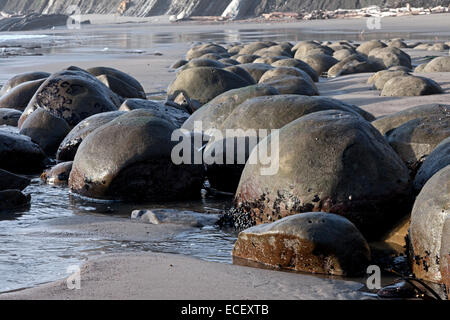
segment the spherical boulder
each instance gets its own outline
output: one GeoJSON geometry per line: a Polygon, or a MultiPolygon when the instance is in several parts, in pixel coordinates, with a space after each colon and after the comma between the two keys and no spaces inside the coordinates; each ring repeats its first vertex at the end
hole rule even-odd
{"type": "Polygon", "coordinates": [[[441,142],[427,157],[421,166],[415,178],[414,183],[415,192],[419,192],[430,178],[439,171],[450,164],[450,136],[441,142]]]}
{"type": "Polygon", "coordinates": [[[127,99],[122,105],[119,109],[119,111],[130,111],[139,109],[152,110],[154,111],[156,115],[170,121],[178,128],[182,126],[185,121],[189,118],[190,114],[185,110],[181,108],[177,108],[173,106],[166,104],[162,101],[157,101],[138,99],[127,99]]]}
{"type": "Polygon", "coordinates": [[[43,108],[55,116],[64,119],[72,128],[81,121],[90,116],[99,113],[117,110],[121,103],[116,94],[114,93],[96,78],[88,73],[83,71],[79,71],[65,70],[54,74],[47,79],[40,87],[28,105],[19,121],[19,128],[28,116],[38,108],[43,108]]]}
{"type": "Polygon", "coordinates": [[[386,137],[389,143],[407,165],[411,169],[415,172],[428,155],[445,139],[450,136],[450,117],[437,117],[436,116],[411,120],[388,133],[386,137]]]}
{"type": "Polygon", "coordinates": [[[27,106],[40,86],[44,83],[45,79],[40,79],[38,80],[30,81],[22,83],[16,86],[0,97],[0,108],[6,108],[15,109],[19,111],[24,111],[27,106]]]}
{"type": "Polygon", "coordinates": [[[327,73],[328,77],[335,77],[349,74],[373,72],[377,70],[376,66],[375,66],[362,55],[354,54],[340,61],[334,65],[329,69],[327,73]]]}
{"type": "Polygon", "coordinates": [[[287,59],[279,60],[271,64],[274,67],[292,67],[297,68],[306,72],[311,78],[314,82],[318,82],[319,78],[317,73],[306,63],[300,60],[291,58],[292,59],[287,59]]]}
{"type": "Polygon", "coordinates": [[[401,76],[408,75],[408,73],[404,71],[383,70],[376,73],[372,76],[369,78],[367,83],[373,85],[375,89],[379,90],[383,90],[384,86],[390,79],[401,76]]]}
{"type": "Polygon", "coordinates": [[[27,136],[12,132],[4,128],[0,128],[0,168],[15,173],[27,173],[25,174],[35,173],[39,171],[43,168],[46,157],[42,149],[27,136]]]}
{"type": "Polygon", "coordinates": [[[273,135],[260,142],[250,157],[257,157],[256,152],[268,154],[269,150],[275,157],[270,169],[278,164],[278,171],[266,170],[268,166],[258,162],[246,164],[234,201],[235,215],[237,219],[255,224],[275,221],[294,214],[313,211],[321,211],[339,214],[353,222],[368,240],[380,239],[396,226],[399,221],[409,212],[411,197],[411,190],[408,170],[399,157],[389,145],[383,136],[369,123],[357,115],[346,112],[330,110],[309,114],[290,123],[281,129],[279,133],[278,143],[272,141],[273,135]]]}
{"type": "Polygon", "coordinates": [[[409,75],[404,75],[389,79],[384,85],[380,96],[396,97],[394,96],[416,96],[438,94],[443,93],[443,91],[439,84],[432,80],[432,79],[421,77],[409,75]]]}
{"type": "Polygon", "coordinates": [[[125,98],[131,98],[145,96],[145,92],[141,84],[133,77],[119,70],[113,68],[107,67],[95,67],[85,70],[89,73],[95,76],[95,77],[104,76],[109,79],[108,84],[111,86],[108,86],[112,91],[125,98]],[[122,96],[122,94],[127,93],[121,86],[126,85],[128,89],[126,90],[133,92],[135,96],[122,96]]]}
{"type": "Polygon", "coordinates": [[[266,134],[270,134],[272,129],[280,129],[285,125],[305,115],[319,111],[328,110],[339,110],[353,113],[356,117],[360,112],[358,108],[330,98],[310,97],[302,95],[276,95],[272,96],[262,96],[249,99],[236,106],[230,114],[217,125],[217,129],[222,133],[220,137],[214,136],[205,148],[204,152],[208,178],[212,187],[218,190],[235,193],[243,170],[256,143],[265,137],[260,135],[259,130],[266,130],[266,134]],[[234,130],[235,136],[225,134],[230,130],[234,130]]]}
{"type": "Polygon", "coordinates": [[[390,115],[384,116],[372,122],[375,128],[376,128],[384,135],[406,123],[410,121],[416,119],[430,117],[450,117],[450,105],[440,104],[428,104],[406,109],[390,115]]]}
{"type": "Polygon", "coordinates": [[[410,69],[412,68],[410,56],[400,49],[393,47],[389,47],[385,48],[380,48],[374,49],[370,51],[368,57],[371,62],[381,70],[383,69],[387,69],[393,66],[404,66],[410,69]]]}
{"type": "Polygon", "coordinates": [[[44,72],[27,72],[29,73],[25,73],[14,76],[14,77],[7,81],[5,85],[1,88],[0,92],[0,96],[2,96],[7,93],[15,87],[25,82],[28,82],[36,80],[48,78],[50,75],[50,73],[44,72]]]}
{"type": "Polygon", "coordinates": [[[246,64],[242,64],[238,66],[244,69],[253,77],[256,82],[260,82],[259,81],[264,74],[266,72],[274,68],[270,65],[266,64],[252,63],[250,63],[246,64]]]}
{"type": "Polygon", "coordinates": [[[239,66],[235,65],[227,67],[226,67],[225,66],[224,70],[231,72],[237,75],[242,78],[246,81],[251,85],[257,84],[254,78],[244,69],[239,66]]]}
{"type": "Polygon", "coordinates": [[[442,239],[449,239],[443,235],[444,225],[450,214],[449,206],[450,200],[450,165],[439,171],[427,182],[418,196],[415,202],[411,217],[411,224],[409,233],[411,250],[410,255],[412,258],[412,271],[417,278],[436,283],[442,283],[441,263],[448,262],[448,251],[445,256],[441,256],[441,246],[448,248],[448,243],[442,243],[442,239]]]}
{"type": "Polygon", "coordinates": [[[332,67],[339,62],[338,60],[329,55],[323,54],[316,54],[312,55],[309,55],[303,58],[302,60],[306,63],[310,65],[316,72],[319,75],[323,75],[321,74],[325,73],[332,67]]]}
{"type": "Polygon", "coordinates": [[[0,108],[0,125],[5,125],[17,127],[19,119],[20,118],[22,113],[19,111],[14,109],[4,108],[0,108]]]}
{"type": "Polygon", "coordinates": [[[205,44],[203,44],[196,46],[192,47],[187,53],[186,56],[187,60],[191,60],[202,56],[209,53],[225,54],[228,53],[226,49],[220,45],[209,43],[205,44]]]}
{"type": "Polygon", "coordinates": [[[122,115],[126,113],[125,111],[114,111],[110,112],[107,112],[94,115],[82,121],[69,132],[64,139],[59,145],[56,157],[57,161],[72,161],[74,158],[79,146],[84,139],[91,133],[98,128],[122,115]]]}
{"type": "Polygon", "coordinates": [[[326,46],[323,46],[319,44],[306,42],[301,45],[298,46],[294,57],[296,59],[303,60],[304,62],[304,58],[309,55],[314,54],[333,55],[334,51],[334,50],[326,46]]]}
{"type": "Polygon", "coordinates": [[[97,79],[104,84],[114,92],[123,98],[138,98],[145,99],[146,95],[142,88],[142,91],[141,91],[133,86],[123,81],[122,80],[111,75],[102,74],[102,75],[97,76],[97,79]]]}
{"type": "Polygon", "coordinates": [[[230,90],[251,85],[249,82],[234,73],[221,69],[209,67],[200,67],[196,68],[190,68],[179,73],[177,77],[170,85],[168,89],[168,94],[169,100],[174,100],[178,94],[183,93],[190,99],[197,101],[200,105],[204,105],[219,95],[230,90]]]}
{"type": "Polygon", "coordinates": [[[314,83],[302,77],[290,76],[284,76],[286,77],[273,78],[262,83],[272,86],[278,90],[282,94],[293,94],[311,96],[315,96],[319,95],[319,91],[314,83]]]}
{"type": "Polygon", "coordinates": [[[205,67],[224,68],[225,66],[226,65],[216,60],[200,58],[196,58],[191,60],[183,66],[181,67],[180,71],[183,71],[190,68],[205,67]]]}
{"type": "Polygon", "coordinates": [[[19,133],[29,137],[40,146],[45,153],[50,157],[54,157],[60,144],[70,131],[70,127],[64,119],[55,116],[44,109],[39,108],[31,114],[24,122],[19,133]]]}
{"type": "Polygon", "coordinates": [[[188,62],[187,60],[181,59],[176,61],[169,67],[172,69],[177,69],[187,64],[188,62]]]}
{"type": "Polygon", "coordinates": [[[333,214],[318,212],[311,212],[290,216],[273,223],[256,226],[241,232],[233,248],[233,257],[253,261],[276,268],[315,273],[345,276],[354,276],[363,274],[366,270],[370,260],[370,249],[365,239],[354,225],[343,217],[333,214]]]}
{"type": "MultiPolygon", "coordinates": [[[[429,62],[424,66],[423,71],[424,72],[450,72],[450,56],[444,56],[442,57],[438,57],[429,62]]],[[[416,70],[416,72],[420,72],[418,71],[416,70]]]]}
{"type": "Polygon", "coordinates": [[[166,201],[199,198],[203,180],[203,165],[175,164],[172,158],[172,152],[176,144],[172,139],[172,135],[177,128],[168,121],[156,116],[150,110],[133,110],[95,130],[83,140],[76,154],[69,180],[69,187],[74,192],[89,197],[103,199],[120,199],[138,201],[166,201]]]}
{"type": "Polygon", "coordinates": [[[385,48],[386,46],[387,45],[378,40],[373,40],[362,43],[356,50],[356,51],[367,56],[368,56],[370,52],[374,49],[379,48],[385,48]]]}
{"type": "Polygon", "coordinates": [[[279,91],[272,87],[264,84],[258,84],[228,91],[218,96],[207,104],[192,114],[187,121],[183,124],[182,128],[190,131],[194,130],[196,122],[201,122],[203,131],[206,131],[219,128],[232,112],[238,106],[248,99],[260,96],[269,96],[278,95],[279,91]]]}
{"type": "Polygon", "coordinates": [[[254,63],[273,64],[275,62],[280,60],[284,60],[289,59],[288,57],[284,56],[271,56],[267,57],[268,56],[263,57],[265,56],[258,58],[253,61],[253,63],[254,63]]]}
{"type": "Polygon", "coordinates": [[[348,57],[353,55],[355,53],[354,50],[346,49],[342,49],[337,51],[336,50],[333,54],[333,57],[340,61],[341,61],[348,57]]]}

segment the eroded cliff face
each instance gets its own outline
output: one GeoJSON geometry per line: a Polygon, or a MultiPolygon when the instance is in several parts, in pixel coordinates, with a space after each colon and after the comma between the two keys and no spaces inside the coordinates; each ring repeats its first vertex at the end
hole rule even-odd
{"type": "MultiPolygon", "coordinates": [[[[124,15],[144,17],[144,16],[167,15],[176,15],[181,14],[199,16],[221,16],[233,0],[108,0],[0,0],[0,10],[13,13],[38,13],[51,14],[72,13],[74,6],[78,7],[82,14],[116,14],[122,5],[124,15]]],[[[402,7],[409,3],[414,7],[431,7],[439,5],[450,6],[450,0],[331,0],[235,0],[239,11],[239,17],[251,17],[274,11],[299,11],[304,10],[309,11],[317,9],[327,9],[332,10],[340,8],[351,9],[377,5],[383,7],[402,7]]]]}

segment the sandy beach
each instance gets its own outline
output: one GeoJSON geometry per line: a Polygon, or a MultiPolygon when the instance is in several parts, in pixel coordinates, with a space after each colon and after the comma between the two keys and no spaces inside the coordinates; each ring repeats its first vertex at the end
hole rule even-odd
{"type": "MultiPolygon", "coordinates": [[[[232,22],[226,24],[198,25],[190,23],[169,24],[168,17],[145,19],[116,18],[109,16],[88,16],[93,24],[76,32],[64,30],[46,31],[33,31],[28,34],[48,34],[59,37],[70,37],[80,46],[67,43],[39,57],[16,57],[0,60],[0,82],[3,83],[13,75],[29,71],[41,71],[54,72],[71,65],[86,68],[98,66],[108,66],[127,72],[142,84],[148,97],[161,97],[175,77],[175,72],[169,68],[173,62],[181,58],[193,43],[208,40],[202,38],[205,33],[221,33],[215,38],[227,42],[256,39],[261,35],[270,39],[272,31],[278,40],[300,41],[295,32],[301,30],[302,34],[321,35],[320,40],[336,40],[347,36],[353,40],[388,39],[399,35],[412,42],[421,39],[450,39],[450,21],[448,13],[430,16],[412,16],[382,19],[382,30],[367,31],[365,19],[306,21],[291,23],[253,23],[243,24],[232,22]],[[141,35],[144,41],[133,42],[131,34],[141,35]],[[97,45],[96,39],[102,39],[97,45]]],[[[17,291],[0,294],[0,300],[33,299],[142,299],[179,300],[183,299],[214,300],[218,299],[251,300],[367,299],[372,297],[363,292],[364,286],[360,281],[267,270],[206,261],[181,254],[134,252],[90,256],[81,269],[81,290],[69,290],[65,279],[17,291]]],[[[430,78],[440,84],[445,93],[433,95],[414,97],[383,97],[366,82],[372,73],[351,74],[331,79],[322,79],[317,85],[322,96],[335,98],[358,106],[378,117],[416,106],[433,103],[448,103],[450,99],[450,73],[413,74],[430,78]]],[[[39,225],[40,232],[52,232],[63,238],[67,234],[76,238],[96,238],[132,242],[164,241],[179,233],[192,231],[192,227],[180,225],[153,225],[134,222],[127,217],[85,216],[74,216],[47,221],[39,225]]],[[[425,56],[443,56],[449,53],[405,49],[414,62],[425,56]]]]}

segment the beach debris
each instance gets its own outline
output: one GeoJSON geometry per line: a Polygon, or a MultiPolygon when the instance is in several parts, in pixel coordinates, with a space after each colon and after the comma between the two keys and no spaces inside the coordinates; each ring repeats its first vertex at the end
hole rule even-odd
{"type": "Polygon", "coordinates": [[[207,226],[215,226],[219,218],[219,214],[201,213],[192,211],[182,210],[183,211],[172,209],[144,209],[142,210],[137,210],[133,211],[131,215],[131,219],[137,220],[144,223],[155,224],[155,225],[164,224],[174,224],[183,225],[200,228],[207,226]]]}
{"type": "Polygon", "coordinates": [[[131,4],[131,0],[122,0],[119,5],[117,9],[117,14],[122,15],[125,13],[131,4]]]}

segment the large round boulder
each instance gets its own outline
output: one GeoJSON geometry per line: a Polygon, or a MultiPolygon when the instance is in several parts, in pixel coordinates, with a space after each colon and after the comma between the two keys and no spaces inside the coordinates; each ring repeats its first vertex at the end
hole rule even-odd
{"type": "Polygon", "coordinates": [[[279,60],[271,64],[274,67],[292,67],[297,68],[306,72],[311,78],[314,82],[318,82],[319,78],[317,73],[306,63],[300,60],[291,58],[292,59],[287,59],[279,60]]]}
{"type": "Polygon", "coordinates": [[[16,86],[3,95],[0,99],[0,108],[6,108],[15,109],[19,111],[24,111],[27,106],[40,86],[44,83],[45,79],[40,79],[38,80],[30,81],[22,83],[16,86]]]}
{"type": "Polygon", "coordinates": [[[371,258],[368,244],[356,227],[349,221],[343,217],[333,214],[318,212],[312,212],[290,216],[273,223],[256,226],[241,232],[233,248],[233,257],[257,262],[269,266],[284,269],[306,272],[346,276],[353,276],[360,275],[365,272],[371,258]]]}
{"type": "Polygon", "coordinates": [[[397,48],[391,47],[385,48],[379,48],[371,50],[368,56],[370,61],[380,70],[389,68],[393,66],[402,66],[406,67],[410,69],[412,68],[410,56],[403,51],[397,48]]]}
{"type": "Polygon", "coordinates": [[[377,68],[363,56],[358,54],[354,54],[340,61],[331,67],[328,71],[328,77],[335,77],[349,74],[360,73],[364,73],[373,72],[377,70],[377,68]]]}
{"type": "Polygon", "coordinates": [[[114,92],[123,98],[136,98],[145,99],[146,95],[144,91],[129,84],[120,79],[108,74],[103,74],[98,76],[97,75],[97,79],[104,84],[114,92]]]}
{"type": "Polygon", "coordinates": [[[203,131],[206,131],[219,128],[232,112],[238,106],[248,99],[260,96],[271,96],[279,94],[278,90],[270,86],[262,84],[258,84],[228,91],[218,96],[207,104],[192,114],[187,121],[183,124],[182,128],[190,131],[194,130],[196,122],[201,122],[203,131]]]}
{"type": "Polygon", "coordinates": [[[411,192],[408,169],[384,138],[371,124],[355,114],[333,110],[313,113],[300,118],[283,127],[279,133],[279,137],[272,135],[260,142],[250,157],[258,160],[256,152],[272,155],[270,166],[262,164],[258,161],[247,162],[234,201],[236,219],[256,224],[275,221],[294,214],[312,211],[321,211],[339,214],[353,222],[363,234],[370,240],[383,238],[409,211],[411,192]]]}
{"type": "Polygon", "coordinates": [[[450,72],[450,56],[444,56],[442,57],[438,57],[427,63],[424,67],[423,72],[450,72]]]}
{"type": "Polygon", "coordinates": [[[44,109],[39,108],[31,114],[24,122],[19,133],[28,136],[41,147],[44,152],[50,157],[54,157],[60,144],[70,131],[70,127],[64,119],[55,116],[44,109]]]}
{"type": "Polygon", "coordinates": [[[327,72],[332,67],[339,62],[338,60],[329,55],[323,54],[315,54],[313,55],[309,55],[305,57],[302,59],[303,61],[311,66],[319,76],[327,72]]]}
{"type": "Polygon", "coordinates": [[[205,67],[224,68],[225,66],[226,65],[216,60],[200,58],[197,58],[190,61],[183,66],[181,67],[180,71],[183,71],[190,68],[205,67]]]}
{"type": "Polygon", "coordinates": [[[207,43],[192,47],[187,53],[186,56],[187,60],[191,60],[202,56],[209,53],[216,53],[222,55],[228,54],[227,50],[223,47],[219,45],[210,43],[207,43]]]}
{"type": "Polygon", "coordinates": [[[238,66],[244,69],[253,77],[256,82],[260,82],[259,81],[266,71],[270,70],[274,68],[270,65],[266,64],[254,63],[249,63],[245,64],[242,64],[238,66]]]}
{"type": "Polygon", "coordinates": [[[121,103],[119,97],[92,75],[84,71],[76,70],[65,70],[56,73],[49,77],[40,87],[29,103],[22,116],[19,122],[19,128],[27,117],[38,108],[43,108],[55,116],[63,119],[72,127],[76,126],[79,122],[92,115],[99,113],[117,110],[121,103]]]}
{"type": "Polygon", "coordinates": [[[301,95],[275,95],[273,96],[262,96],[249,99],[234,108],[230,114],[217,125],[221,135],[220,137],[214,136],[205,148],[205,157],[208,178],[212,187],[219,190],[234,193],[239,183],[243,169],[255,145],[274,129],[280,129],[285,125],[307,114],[325,110],[339,110],[353,113],[356,116],[365,114],[358,108],[330,98],[312,97],[301,95]],[[227,135],[228,130],[234,130],[235,136],[227,135]],[[259,130],[267,130],[260,134],[259,130]]]}
{"type": "Polygon", "coordinates": [[[251,85],[257,84],[256,83],[256,82],[249,72],[237,65],[232,65],[234,66],[229,66],[224,68],[224,70],[231,72],[239,76],[249,83],[251,85]]]}
{"type": "Polygon", "coordinates": [[[441,263],[448,262],[448,252],[443,256],[441,256],[441,247],[449,248],[448,243],[442,243],[442,239],[449,239],[443,235],[444,225],[450,214],[449,206],[450,200],[450,166],[447,166],[434,175],[425,185],[415,201],[414,207],[411,216],[411,224],[409,233],[411,250],[410,255],[412,259],[412,269],[414,274],[417,278],[436,283],[442,283],[441,263]]]}
{"type": "Polygon", "coordinates": [[[221,69],[209,67],[200,67],[196,68],[191,68],[180,72],[175,80],[169,85],[168,92],[169,100],[174,100],[181,92],[190,99],[197,101],[200,105],[204,105],[219,95],[230,90],[251,85],[250,83],[234,73],[221,69]]]}
{"type": "Polygon", "coordinates": [[[373,126],[374,126],[384,135],[406,123],[412,120],[421,118],[434,117],[450,117],[450,105],[440,104],[428,104],[426,105],[422,105],[415,107],[406,109],[390,115],[384,116],[372,122],[373,126]]]}
{"type": "Polygon", "coordinates": [[[304,44],[298,45],[297,44],[297,49],[296,49],[294,58],[296,59],[303,60],[304,62],[304,58],[309,55],[314,54],[320,54],[329,55],[331,56],[334,52],[334,50],[326,46],[323,46],[319,44],[315,43],[307,42],[302,43],[304,44]]]}
{"type": "Polygon", "coordinates": [[[72,161],[75,157],[75,155],[82,141],[91,133],[98,128],[122,115],[126,113],[125,111],[114,111],[110,112],[107,112],[94,115],[82,121],[69,132],[64,139],[59,145],[56,157],[58,161],[72,161]]]}
{"type": "Polygon", "coordinates": [[[27,136],[12,132],[9,130],[2,128],[0,130],[0,168],[15,173],[34,173],[38,172],[43,168],[46,157],[42,149],[27,136]]]}
{"type": "Polygon", "coordinates": [[[385,83],[381,92],[381,96],[387,96],[391,97],[400,96],[416,96],[438,94],[443,93],[443,91],[439,84],[432,80],[432,79],[421,77],[409,75],[405,75],[392,78],[385,83]]]}
{"type": "Polygon", "coordinates": [[[385,48],[386,46],[386,44],[385,44],[379,40],[372,40],[362,43],[356,50],[356,51],[367,56],[368,56],[370,52],[374,49],[379,48],[385,48]]]}
{"type": "Polygon", "coordinates": [[[386,137],[390,144],[393,148],[412,171],[416,172],[420,165],[431,152],[445,139],[450,136],[450,116],[445,117],[431,117],[414,119],[389,132],[386,137]]]}
{"type": "Polygon", "coordinates": [[[276,88],[282,94],[294,94],[305,95],[310,96],[319,95],[318,89],[309,75],[304,71],[300,69],[293,67],[279,67],[267,71],[260,79],[259,83],[264,83],[272,86],[276,88]]]}
{"type": "Polygon", "coordinates": [[[402,70],[383,70],[376,73],[369,78],[367,83],[374,86],[375,89],[379,90],[383,90],[385,84],[390,80],[396,77],[408,75],[408,73],[402,70]]]}
{"type": "Polygon", "coordinates": [[[163,101],[157,101],[138,99],[127,99],[122,105],[119,109],[119,111],[130,111],[139,109],[152,110],[156,113],[154,114],[172,122],[178,128],[182,126],[185,121],[189,118],[190,114],[185,110],[181,108],[177,108],[164,103],[163,101]]]}
{"type": "Polygon", "coordinates": [[[69,180],[70,189],[74,192],[89,197],[103,199],[121,199],[137,201],[166,201],[199,198],[203,180],[203,165],[175,164],[172,158],[172,151],[177,144],[171,139],[176,127],[168,121],[154,115],[153,111],[145,110],[133,110],[97,129],[85,138],[77,150],[69,180]]]}
{"type": "Polygon", "coordinates": [[[439,144],[427,157],[418,171],[414,181],[414,187],[417,192],[419,192],[430,178],[439,171],[450,164],[450,137],[448,137],[439,144]]]}
{"type": "Polygon", "coordinates": [[[1,88],[0,92],[0,96],[2,96],[7,93],[12,89],[17,86],[25,82],[28,82],[36,80],[48,78],[50,75],[50,73],[44,72],[27,72],[29,73],[25,73],[14,76],[14,77],[7,81],[5,85],[1,88]]]}

